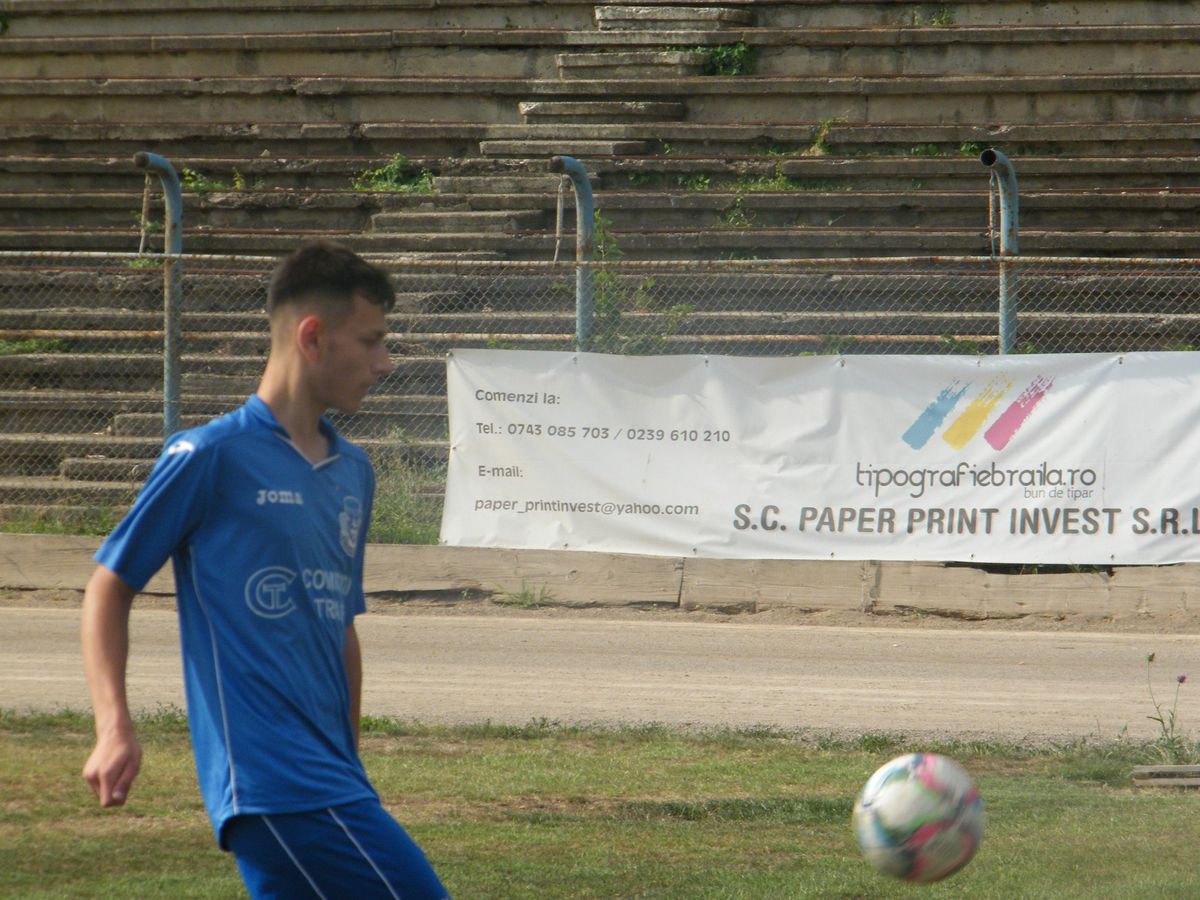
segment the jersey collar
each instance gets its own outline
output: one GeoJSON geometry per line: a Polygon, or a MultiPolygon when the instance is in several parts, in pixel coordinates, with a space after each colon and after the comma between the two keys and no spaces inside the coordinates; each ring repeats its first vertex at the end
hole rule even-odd
{"type": "MultiPolygon", "coordinates": [[[[257,394],[251,394],[244,407],[249,417],[255,422],[277,434],[288,443],[292,444],[290,435],[278,421],[269,407],[257,394]]],[[[341,456],[343,439],[328,417],[323,415],[318,425],[329,441],[329,452],[326,458],[316,465],[319,467],[326,465],[341,456]]]]}

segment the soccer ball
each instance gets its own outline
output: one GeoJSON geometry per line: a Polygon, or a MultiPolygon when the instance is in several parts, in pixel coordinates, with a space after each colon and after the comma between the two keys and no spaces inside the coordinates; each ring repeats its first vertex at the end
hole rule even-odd
{"type": "Polygon", "coordinates": [[[853,822],[859,845],[866,859],[879,871],[898,878],[923,883],[937,881],[961,869],[972,857],[981,841],[985,820],[983,802],[971,777],[958,763],[941,755],[916,753],[896,758],[879,768],[867,781],[854,807],[853,822]]]}

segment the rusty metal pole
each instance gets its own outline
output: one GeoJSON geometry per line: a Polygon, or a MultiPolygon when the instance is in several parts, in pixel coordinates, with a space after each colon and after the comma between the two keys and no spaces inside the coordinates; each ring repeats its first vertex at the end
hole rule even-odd
{"type": "Polygon", "coordinates": [[[180,321],[182,298],[182,199],[181,183],[174,166],[161,155],[140,151],[133,158],[134,165],[139,169],[157,174],[163,187],[166,211],[164,251],[164,341],[163,428],[164,440],[180,429],[180,390],[181,348],[180,321]]]}
{"type": "MultiPolygon", "coordinates": [[[[576,201],[576,262],[592,262],[594,247],[594,202],[589,176],[583,165],[574,158],[565,156],[554,156],[550,163],[551,172],[567,174],[571,179],[576,201]]],[[[576,270],[576,345],[578,350],[585,351],[590,349],[594,328],[594,273],[590,267],[578,266],[576,270]]]]}

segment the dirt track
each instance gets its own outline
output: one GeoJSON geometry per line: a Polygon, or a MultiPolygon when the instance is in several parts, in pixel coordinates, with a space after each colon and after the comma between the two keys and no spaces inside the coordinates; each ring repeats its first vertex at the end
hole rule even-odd
{"type": "MultiPolygon", "coordinates": [[[[1200,672],[1200,636],[1068,630],[1038,631],[914,621],[893,625],[830,625],[754,616],[725,617],[658,611],[531,611],[503,609],[487,603],[451,610],[432,607],[373,613],[358,620],[366,657],[365,712],[428,722],[527,722],[535,718],[584,723],[658,722],[691,726],[770,726],[844,735],[869,731],[901,731],[913,737],[999,737],[1037,741],[1078,737],[1112,740],[1127,730],[1131,738],[1150,738],[1158,734],[1146,682],[1146,654],[1156,652],[1153,680],[1160,701],[1171,702],[1178,672],[1200,672]]],[[[0,604],[0,706],[11,708],[87,708],[87,696],[78,655],[78,608],[71,602],[28,606],[10,597],[0,604]]],[[[135,607],[129,680],[131,699],[142,709],[183,704],[174,613],[160,603],[135,607]]],[[[1179,698],[1179,722],[1186,730],[1200,722],[1200,700],[1186,683],[1179,698]]]]}

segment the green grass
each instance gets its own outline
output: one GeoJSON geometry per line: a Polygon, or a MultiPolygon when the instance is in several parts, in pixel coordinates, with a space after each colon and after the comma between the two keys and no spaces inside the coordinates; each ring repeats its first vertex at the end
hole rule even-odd
{"type": "Polygon", "coordinates": [[[100,536],[110,534],[124,515],[125,509],[97,507],[82,509],[77,508],[57,509],[51,505],[39,510],[26,510],[0,514],[0,532],[24,534],[64,534],[100,536]]]}
{"type": "MultiPolygon", "coordinates": [[[[854,797],[871,770],[913,746],[900,736],[876,734],[839,742],[768,730],[681,732],[657,726],[603,729],[535,722],[522,726],[430,727],[370,717],[364,721],[363,759],[386,804],[419,840],[454,896],[496,898],[1054,897],[1193,897],[1200,891],[1192,850],[1200,834],[1193,793],[1131,789],[1127,776],[1133,764],[1154,757],[1153,746],[1084,743],[1042,750],[1017,745],[950,743],[919,748],[949,753],[974,773],[987,804],[989,821],[981,851],[967,869],[940,885],[918,890],[875,874],[860,858],[848,823],[854,797]]],[[[183,719],[168,709],[140,723],[146,758],[128,807],[119,811],[98,810],[77,774],[91,746],[90,719],[78,714],[0,714],[0,895],[28,897],[227,897],[240,895],[233,861],[216,849],[199,801],[183,719]]]]}
{"type": "Polygon", "coordinates": [[[0,339],[0,356],[27,354],[60,353],[68,350],[69,346],[67,342],[57,339],[34,339],[17,340],[5,339],[0,339]]]}
{"type": "Polygon", "coordinates": [[[411,462],[398,456],[394,458],[379,458],[375,460],[377,479],[376,492],[368,541],[381,543],[436,544],[439,538],[446,476],[446,464],[428,465],[411,462]]]}

